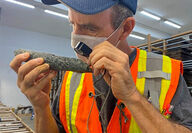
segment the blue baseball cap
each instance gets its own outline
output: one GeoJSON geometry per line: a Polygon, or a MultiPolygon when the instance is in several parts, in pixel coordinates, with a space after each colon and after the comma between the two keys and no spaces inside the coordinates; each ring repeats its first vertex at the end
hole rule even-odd
{"type": "MultiPolygon", "coordinates": [[[[130,9],[133,13],[134,14],[136,13],[137,5],[137,0],[61,0],[62,2],[71,8],[83,14],[95,14],[103,11],[117,4],[121,4],[130,9]]],[[[59,4],[60,2],[56,0],[40,0],[45,4],[50,5],[59,4]]]]}

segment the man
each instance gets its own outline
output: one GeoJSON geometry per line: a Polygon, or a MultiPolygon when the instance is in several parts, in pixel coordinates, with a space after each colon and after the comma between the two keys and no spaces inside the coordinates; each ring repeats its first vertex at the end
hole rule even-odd
{"type": "Polygon", "coordinates": [[[52,113],[49,104],[50,81],[56,74],[56,72],[49,70],[49,64],[44,64],[41,58],[29,61],[23,65],[20,65],[30,57],[28,53],[16,56],[10,64],[11,68],[17,72],[18,76],[18,85],[21,90],[27,97],[33,105],[35,112],[35,127],[37,133],[87,132],[128,132],[132,133],[147,132],[173,133],[178,132],[191,133],[192,125],[192,104],[190,95],[182,75],[182,69],[181,62],[167,57],[146,52],[129,46],[126,39],[133,29],[135,24],[135,19],[131,16],[136,13],[137,1],[135,0],[57,0],[41,0],[46,4],[56,4],[61,3],[69,6],[69,20],[73,27],[72,38],[72,48],[80,41],[84,42],[91,47],[93,50],[88,59],[79,55],[76,56],[89,64],[93,70],[93,75],[90,73],[82,73],[66,72],[63,81],[53,105],[52,113]],[[100,74],[104,77],[99,77],[100,74]]]}

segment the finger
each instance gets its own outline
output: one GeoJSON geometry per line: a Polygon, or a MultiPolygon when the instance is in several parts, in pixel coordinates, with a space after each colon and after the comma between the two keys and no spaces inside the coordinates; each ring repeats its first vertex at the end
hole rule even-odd
{"type": "Polygon", "coordinates": [[[17,73],[20,66],[21,66],[22,62],[26,61],[30,56],[30,54],[28,53],[23,53],[25,54],[20,54],[16,56],[15,57],[10,63],[11,64],[9,64],[12,69],[17,73]]]}
{"type": "Polygon", "coordinates": [[[51,79],[50,79],[48,84],[47,85],[48,87],[45,86],[43,90],[41,91],[43,91],[48,94],[49,94],[50,91],[52,86],[51,85],[52,82],[50,81],[54,80],[52,79],[56,77],[57,73],[56,71],[52,71],[52,69],[50,73],[54,74],[52,78],[51,76],[51,79]]]}
{"type": "Polygon", "coordinates": [[[26,74],[28,73],[36,67],[43,63],[43,58],[36,58],[38,59],[34,59],[29,61],[20,67],[18,71],[18,83],[22,82],[26,74]]]}
{"type": "Polygon", "coordinates": [[[42,73],[40,74],[35,81],[36,82],[37,82],[49,74],[50,71],[46,71],[48,72],[42,73]]]}
{"type": "Polygon", "coordinates": [[[115,47],[111,44],[106,41],[107,42],[105,42],[94,48],[91,54],[90,55],[88,64],[91,65],[91,62],[93,66],[94,62],[95,64],[95,60],[94,59],[92,63],[91,61],[92,59],[95,55],[99,56],[96,58],[96,60],[101,57],[102,55],[108,57],[110,59],[114,61],[118,61],[126,54],[124,53],[120,50],[115,47]],[[103,54],[101,55],[97,53],[99,53],[103,54]]]}
{"type": "Polygon", "coordinates": [[[113,70],[111,69],[115,69],[113,67],[115,63],[116,62],[114,62],[109,59],[105,57],[103,57],[99,60],[93,65],[94,75],[98,75],[102,69],[105,69],[110,72],[113,70]]]}
{"type": "Polygon", "coordinates": [[[106,45],[103,43],[99,44],[98,46],[94,47],[89,57],[89,59],[93,57],[91,56],[93,56],[97,53],[102,49],[105,49],[109,51],[111,50],[111,47],[107,45],[106,45]]]}
{"type": "Polygon", "coordinates": [[[48,71],[49,69],[49,65],[48,64],[44,64],[39,66],[38,66],[28,73],[24,78],[23,85],[24,83],[25,88],[28,88],[34,85],[35,81],[40,74],[48,71]]]}
{"type": "Polygon", "coordinates": [[[112,84],[111,83],[111,76],[108,70],[112,71],[110,70],[112,70],[112,66],[111,68],[107,67],[104,66],[108,66],[111,62],[112,65],[114,63],[112,62],[106,58],[105,57],[103,58],[96,63],[95,62],[94,69],[94,75],[96,75],[96,76],[100,73],[106,74],[104,76],[104,78],[105,80],[108,85],[112,84]],[[106,64],[104,64],[105,61],[106,64]],[[102,72],[106,71],[105,72],[105,73],[102,72]]]}
{"type": "Polygon", "coordinates": [[[50,71],[50,72],[47,76],[40,80],[42,81],[38,82],[39,83],[35,85],[38,90],[42,90],[46,93],[49,94],[51,85],[51,79],[53,79],[57,74],[58,73],[54,71],[50,71]]]}
{"type": "Polygon", "coordinates": [[[99,50],[102,48],[107,49],[110,51],[113,49],[114,50],[117,52],[118,51],[122,51],[120,50],[114,46],[114,45],[107,41],[105,41],[103,42],[102,43],[98,45],[93,48],[93,51],[96,50],[94,51],[99,50]]]}
{"type": "Polygon", "coordinates": [[[104,48],[101,49],[96,51],[94,51],[94,53],[90,57],[89,61],[90,59],[89,63],[90,61],[90,65],[94,65],[97,61],[103,57],[106,57],[115,62],[120,61],[121,57],[119,53],[111,52],[115,50],[109,49],[111,50],[108,50],[104,48]]]}
{"type": "Polygon", "coordinates": [[[96,45],[93,49],[93,50],[98,49],[103,46],[114,47],[110,42],[106,41],[103,42],[98,45],[96,45]]]}
{"type": "Polygon", "coordinates": [[[49,76],[49,73],[55,72],[57,76],[57,71],[51,70],[49,70],[45,72],[40,74],[35,81],[35,83],[41,82],[41,80],[47,76],[48,74],[49,76]]]}
{"type": "Polygon", "coordinates": [[[111,86],[111,77],[108,71],[107,70],[104,76],[104,79],[109,86],[111,86]]]}

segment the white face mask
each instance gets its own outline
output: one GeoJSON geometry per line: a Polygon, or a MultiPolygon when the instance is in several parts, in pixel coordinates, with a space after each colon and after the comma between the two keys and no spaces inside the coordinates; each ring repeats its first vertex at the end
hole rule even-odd
{"type": "MultiPolygon", "coordinates": [[[[114,31],[113,31],[109,37],[97,37],[85,35],[74,34],[72,31],[71,36],[71,46],[74,50],[75,46],[79,43],[77,42],[82,42],[84,43],[92,49],[97,45],[107,40],[116,33],[119,29],[119,28],[121,25],[114,31]]],[[[88,59],[87,58],[76,53],[77,57],[85,62],[88,62],[88,59]]],[[[121,40],[119,40],[116,45],[116,47],[119,45],[120,41],[121,40]]]]}
{"type": "Polygon", "coordinates": [[[75,46],[79,43],[77,42],[83,42],[84,43],[92,49],[97,45],[105,41],[106,40],[108,39],[105,37],[97,37],[85,35],[74,34],[72,31],[71,36],[71,45],[74,50],[75,46]]]}

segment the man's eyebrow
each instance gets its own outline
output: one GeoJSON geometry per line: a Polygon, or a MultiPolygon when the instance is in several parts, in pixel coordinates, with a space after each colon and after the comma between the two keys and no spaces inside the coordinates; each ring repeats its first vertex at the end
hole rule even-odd
{"type": "MultiPolygon", "coordinates": [[[[97,30],[102,29],[100,27],[96,25],[91,23],[86,23],[88,24],[78,24],[81,28],[88,29],[97,30]]],[[[69,21],[72,25],[74,22],[73,22],[69,20],[69,21]]]]}
{"type": "Polygon", "coordinates": [[[80,24],[80,27],[87,29],[98,30],[100,29],[100,27],[94,24],[89,23],[87,24],[80,24]]]}

